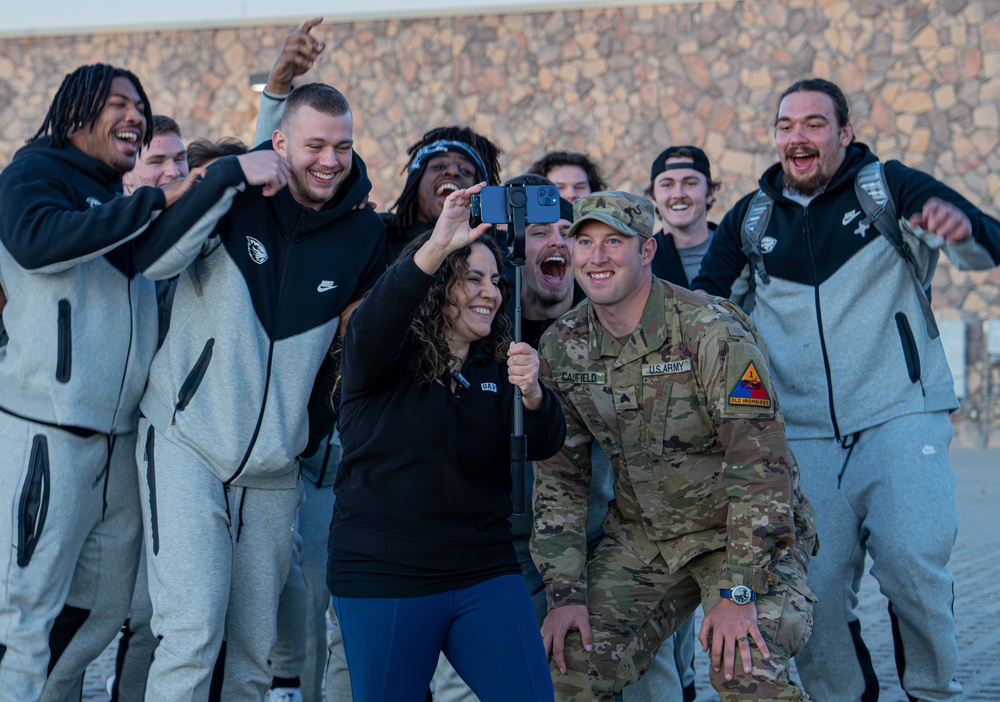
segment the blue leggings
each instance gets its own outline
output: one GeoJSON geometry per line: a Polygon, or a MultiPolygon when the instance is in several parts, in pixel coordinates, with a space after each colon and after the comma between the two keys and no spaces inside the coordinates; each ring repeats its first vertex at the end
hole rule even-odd
{"type": "Polygon", "coordinates": [[[505,575],[468,587],[429,596],[402,598],[332,598],[341,629],[355,702],[423,702],[441,651],[482,702],[554,702],[553,685],[532,604],[521,575],[505,575]]]}

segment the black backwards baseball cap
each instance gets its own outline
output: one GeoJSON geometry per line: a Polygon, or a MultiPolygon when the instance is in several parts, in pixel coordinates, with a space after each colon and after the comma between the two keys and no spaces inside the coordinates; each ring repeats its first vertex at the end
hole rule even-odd
{"type": "Polygon", "coordinates": [[[709,160],[704,151],[697,147],[688,145],[670,147],[663,151],[654,161],[651,168],[650,182],[652,183],[658,175],[668,170],[687,168],[694,170],[703,174],[710,183],[712,181],[711,170],[709,160]],[[685,160],[667,164],[669,158],[685,158],[685,160]],[[678,153],[683,150],[692,154],[689,161],[687,155],[678,153]]]}
{"type": "Polygon", "coordinates": [[[560,213],[560,218],[569,221],[571,224],[574,220],[573,204],[564,198],[560,197],[559,199],[560,213]]]}

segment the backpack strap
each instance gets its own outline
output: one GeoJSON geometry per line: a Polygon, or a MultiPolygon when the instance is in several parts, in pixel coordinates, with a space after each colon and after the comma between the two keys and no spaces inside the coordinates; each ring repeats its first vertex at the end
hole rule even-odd
{"type": "Polygon", "coordinates": [[[898,222],[898,216],[895,205],[889,194],[882,162],[874,161],[863,166],[858,172],[855,178],[855,188],[856,194],[865,213],[863,224],[872,225],[887,239],[907,263],[925,321],[929,338],[934,339],[940,335],[930,304],[930,290],[924,288],[918,275],[919,266],[910,247],[904,240],[898,222]]]}
{"type": "Polygon", "coordinates": [[[748,262],[750,269],[747,292],[741,307],[748,316],[754,307],[757,278],[764,284],[769,284],[769,276],[764,266],[760,242],[769,223],[773,208],[773,199],[762,190],[758,190],[752,199],[743,220],[741,228],[742,250],[748,262]]]}

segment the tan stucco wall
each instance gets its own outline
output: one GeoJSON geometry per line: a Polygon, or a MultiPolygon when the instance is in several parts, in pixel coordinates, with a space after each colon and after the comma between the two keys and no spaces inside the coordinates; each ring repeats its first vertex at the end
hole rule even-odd
{"type": "MultiPolygon", "coordinates": [[[[741,195],[753,188],[758,174],[775,159],[769,124],[777,92],[794,80],[811,75],[832,78],[852,97],[857,134],[884,159],[898,158],[949,183],[994,215],[1000,202],[1000,0],[835,1],[831,0],[745,1],[477,17],[358,22],[325,27],[328,55],[311,76],[343,89],[355,108],[357,148],[368,164],[375,183],[374,200],[387,207],[401,188],[405,148],[429,127],[466,122],[492,137],[504,151],[504,175],[513,176],[549,148],[585,151],[600,162],[612,185],[641,192],[654,156],[669,143],[704,145],[724,186],[713,214],[717,219],[741,195]]],[[[36,130],[63,75],[78,64],[101,61],[130,67],[143,80],[156,112],[176,117],[187,139],[231,135],[251,139],[258,96],[249,90],[249,74],[270,68],[288,27],[197,30],[0,39],[0,165],[36,130]]],[[[1000,272],[962,273],[945,264],[937,272],[934,303],[940,317],[967,320],[969,398],[955,415],[958,443],[980,446],[983,381],[981,320],[1000,315],[1000,272]]],[[[993,445],[1000,445],[1000,400],[993,403],[993,445]]]]}

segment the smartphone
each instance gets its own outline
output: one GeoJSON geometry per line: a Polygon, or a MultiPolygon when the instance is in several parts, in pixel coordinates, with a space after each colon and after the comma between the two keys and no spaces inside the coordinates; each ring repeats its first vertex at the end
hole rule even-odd
{"type": "Polygon", "coordinates": [[[513,218],[513,208],[523,195],[527,224],[552,223],[557,222],[560,216],[559,193],[555,186],[486,186],[479,193],[472,196],[472,217],[491,224],[510,224],[513,218]]]}

